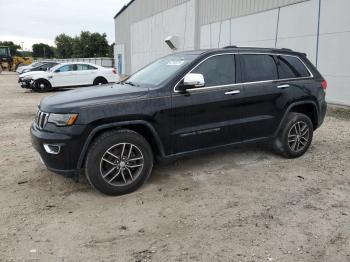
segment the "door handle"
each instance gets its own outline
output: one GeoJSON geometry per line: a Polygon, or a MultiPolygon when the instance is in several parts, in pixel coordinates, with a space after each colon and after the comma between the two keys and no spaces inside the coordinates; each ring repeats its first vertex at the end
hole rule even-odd
{"type": "Polygon", "coordinates": [[[225,95],[233,95],[240,94],[240,90],[235,90],[227,92],[226,91],[225,95]]]}
{"type": "Polygon", "coordinates": [[[288,84],[283,84],[285,85],[280,85],[276,87],[279,89],[289,88],[291,86],[288,84]]]}

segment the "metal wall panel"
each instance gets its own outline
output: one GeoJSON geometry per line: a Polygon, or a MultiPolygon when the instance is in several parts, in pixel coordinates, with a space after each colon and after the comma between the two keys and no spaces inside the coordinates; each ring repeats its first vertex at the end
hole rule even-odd
{"type": "Polygon", "coordinates": [[[305,1],[310,1],[308,0],[198,0],[199,16],[199,24],[202,25],[237,17],[256,13],[272,9],[305,1]]]}
{"type": "Polygon", "coordinates": [[[160,57],[167,55],[174,52],[166,45],[164,41],[169,35],[178,36],[178,41],[176,44],[177,50],[175,51],[191,50],[195,49],[194,42],[195,20],[195,0],[192,0],[188,2],[166,10],[148,18],[142,20],[131,25],[131,73],[135,72],[146,65],[160,57]],[[175,24],[172,17],[176,17],[177,21],[175,24]]]}
{"type": "MultiPolygon", "coordinates": [[[[174,7],[180,5],[189,1],[190,0],[136,0],[115,19],[115,34],[116,44],[125,44],[125,71],[128,75],[131,71],[131,38],[130,34],[131,30],[131,25],[161,12],[174,7]]],[[[174,17],[174,23],[176,23],[176,17],[174,17]]]]}
{"type": "MultiPolygon", "coordinates": [[[[233,18],[264,11],[309,0],[196,0],[196,30],[195,35],[197,49],[199,47],[200,29],[202,25],[208,24],[233,18]]],[[[125,44],[125,68],[126,73],[131,73],[131,40],[130,33],[132,24],[139,22],[147,18],[174,7],[180,5],[189,1],[190,0],[136,0],[115,19],[115,32],[116,44],[125,44]]],[[[175,25],[177,22],[177,16],[173,18],[175,25]]]]}
{"type": "Polygon", "coordinates": [[[349,86],[350,78],[350,48],[350,19],[349,15],[350,5],[350,0],[322,0],[321,11],[319,58],[319,69],[328,82],[327,98],[327,102],[350,106],[350,90],[349,86]]]}

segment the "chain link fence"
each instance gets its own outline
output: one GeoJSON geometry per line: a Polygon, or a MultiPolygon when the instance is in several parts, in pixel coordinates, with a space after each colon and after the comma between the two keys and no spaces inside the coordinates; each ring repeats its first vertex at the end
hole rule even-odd
{"type": "Polygon", "coordinates": [[[98,58],[78,58],[60,59],[40,59],[35,61],[54,61],[62,63],[69,62],[84,62],[91,63],[105,67],[110,68],[114,67],[114,60],[113,58],[105,57],[102,57],[98,58]]]}

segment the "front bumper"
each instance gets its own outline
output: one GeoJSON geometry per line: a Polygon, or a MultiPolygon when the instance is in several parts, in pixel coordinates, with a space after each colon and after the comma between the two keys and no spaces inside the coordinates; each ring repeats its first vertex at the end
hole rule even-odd
{"type": "Polygon", "coordinates": [[[32,144],[33,146],[39,154],[42,161],[49,170],[55,173],[66,176],[70,177],[76,175],[80,173],[80,169],[78,167],[78,161],[81,151],[82,146],[81,144],[82,142],[74,136],[69,135],[50,132],[38,129],[35,123],[31,127],[30,131],[32,144]],[[59,152],[50,153],[45,149],[45,145],[48,146],[48,145],[54,147],[52,149],[59,148],[59,152]]]}
{"type": "Polygon", "coordinates": [[[32,88],[32,85],[33,81],[31,80],[24,80],[20,78],[18,81],[18,82],[22,88],[30,88],[28,89],[32,88]]]}

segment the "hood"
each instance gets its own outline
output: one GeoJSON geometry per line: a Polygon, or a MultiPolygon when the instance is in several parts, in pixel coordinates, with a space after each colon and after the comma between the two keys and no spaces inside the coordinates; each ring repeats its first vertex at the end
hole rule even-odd
{"type": "Polygon", "coordinates": [[[22,73],[20,76],[21,78],[29,76],[41,74],[41,73],[45,73],[45,71],[29,71],[31,72],[22,73]]]}
{"type": "Polygon", "coordinates": [[[18,67],[17,71],[22,71],[26,69],[31,68],[31,66],[29,65],[24,65],[26,66],[22,66],[18,67]]]}
{"type": "Polygon", "coordinates": [[[114,104],[123,101],[137,98],[142,97],[147,97],[149,88],[143,87],[136,87],[128,85],[115,84],[113,85],[109,85],[95,86],[77,89],[69,91],[62,91],[58,94],[44,98],[40,104],[40,109],[45,112],[64,113],[79,113],[81,108],[87,107],[91,107],[106,104],[114,104]]]}

